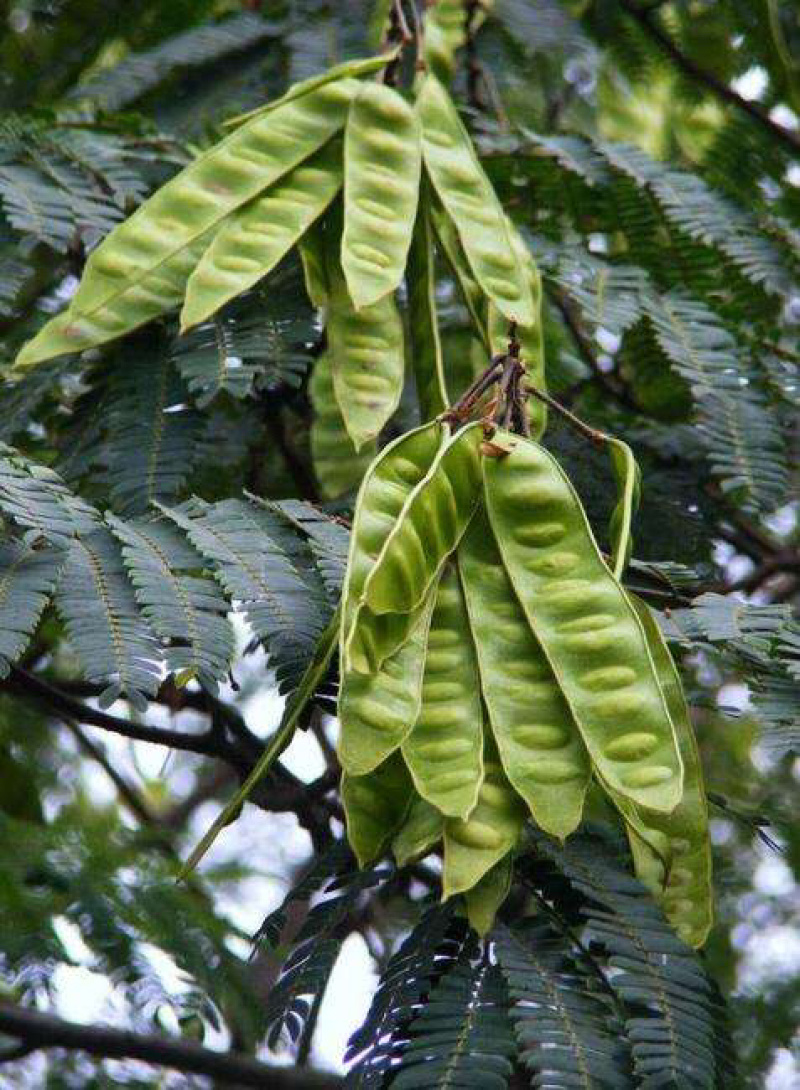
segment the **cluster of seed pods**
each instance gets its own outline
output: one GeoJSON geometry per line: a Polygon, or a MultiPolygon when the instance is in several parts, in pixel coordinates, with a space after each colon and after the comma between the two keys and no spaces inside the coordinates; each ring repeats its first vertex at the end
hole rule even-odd
{"type": "Polygon", "coordinates": [[[561,467],[544,447],[526,437],[498,430],[485,444],[482,423],[458,427],[436,420],[386,446],[366,474],[357,501],[345,587],[341,636],[340,755],[349,841],[363,864],[390,849],[401,864],[441,848],[443,895],[465,894],[467,911],[477,927],[486,928],[507,891],[513,855],[528,820],[555,838],[564,839],[580,824],[591,792],[609,801],[627,829],[638,875],[655,893],[680,934],[695,946],[703,942],[711,921],[710,864],[705,796],[692,728],[677,672],[651,613],[625,590],[600,552],[578,497],[561,467]]]}

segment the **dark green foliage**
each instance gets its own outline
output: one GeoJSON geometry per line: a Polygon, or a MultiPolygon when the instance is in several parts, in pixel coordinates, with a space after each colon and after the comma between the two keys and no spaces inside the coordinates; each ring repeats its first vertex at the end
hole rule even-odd
{"type": "Polygon", "coordinates": [[[19,541],[0,544],[0,673],[7,674],[10,663],[16,662],[22,655],[47,603],[59,576],[63,557],[61,551],[49,546],[35,550],[19,541]]]}
{"type": "Polygon", "coordinates": [[[598,990],[597,981],[580,959],[575,957],[565,936],[543,918],[531,918],[512,928],[501,924],[496,930],[496,951],[501,970],[508,984],[513,1022],[522,1060],[532,1076],[532,1085],[555,1088],[577,1086],[633,1087],[629,1056],[620,1025],[607,995],[598,990]]]}
{"type": "Polygon", "coordinates": [[[455,1090],[502,1090],[507,1086],[516,1049],[509,1021],[506,989],[501,971],[488,960],[488,956],[477,943],[464,946],[455,961],[443,972],[420,1013],[411,1023],[408,1030],[409,1040],[403,1051],[401,1068],[391,1083],[398,1090],[431,1090],[451,1087],[455,1090]]]}

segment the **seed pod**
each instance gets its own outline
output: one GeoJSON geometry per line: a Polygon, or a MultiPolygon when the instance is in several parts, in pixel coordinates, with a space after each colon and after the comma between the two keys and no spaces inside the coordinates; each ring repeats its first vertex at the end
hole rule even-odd
{"type": "Polygon", "coordinates": [[[486,299],[480,286],[473,276],[454,225],[444,210],[432,203],[431,208],[431,220],[439,247],[444,254],[451,271],[461,293],[462,298],[471,318],[474,332],[483,344],[484,352],[492,354],[487,329],[487,310],[486,299]]]}
{"type": "Polygon", "coordinates": [[[421,168],[421,142],[419,124],[415,112],[397,91],[381,83],[363,83],[351,106],[345,130],[345,151],[344,230],[342,238],[341,261],[350,296],[357,309],[373,304],[396,289],[403,278],[417,210],[421,168]]]}
{"type": "Polygon", "coordinates": [[[386,843],[402,823],[412,798],[412,787],[408,773],[400,756],[395,754],[368,775],[360,776],[343,775],[341,785],[341,795],[346,817],[347,837],[361,867],[380,857],[386,843]]]}
{"type": "Polygon", "coordinates": [[[611,788],[645,807],[670,813],[681,799],[683,771],[674,729],[640,621],[628,597],[608,569],[598,549],[579,500],[565,474],[549,453],[533,442],[504,432],[497,439],[512,450],[506,458],[483,460],[488,515],[512,583],[532,629],[550,663],[598,773],[611,788]]]}
{"type": "Polygon", "coordinates": [[[442,83],[447,84],[453,76],[455,65],[455,55],[458,49],[462,47],[466,39],[466,23],[467,5],[461,0],[439,0],[434,4],[428,6],[425,13],[424,32],[424,58],[426,66],[442,83]]]}
{"type": "Polygon", "coordinates": [[[619,497],[610,519],[609,532],[611,542],[612,568],[615,578],[620,579],[630,558],[633,546],[632,529],[633,517],[639,505],[641,490],[641,471],[630,447],[621,440],[609,437],[608,447],[619,497]]]}
{"type": "Polygon", "coordinates": [[[684,940],[694,947],[702,946],[713,923],[713,894],[711,849],[708,831],[708,812],[700,757],[680,678],[656,621],[648,607],[638,598],[631,599],[643,625],[654,662],[677,732],[677,737],[684,768],[684,790],[682,800],[669,817],[636,807],[636,820],[629,829],[631,847],[637,875],[653,891],[673,925],[684,940]]]}
{"type": "MultiPolygon", "coordinates": [[[[367,673],[378,666],[369,637],[382,625],[392,629],[398,619],[401,633],[407,631],[407,618],[372,619],[364,634],[355,635],[356,614],[365,608],[361,603],[365,584],[386,539],[399,517],[404,505],[418,483],[424,478],[446,437],[446,431],[437,423],[433,422],[406,434],[387,446],[365,476],[356,502],[343,595],[343,614],[340,653],[345,669],[355,669],[367,673]]],[[[394,638],[390,630],[384,642],[391,644],[394,638]]],[[[404,641],[400,637],[393,645],[398,646],[404,641]]]]}
{"type": "Polygon", "coordinates": [[[402,825],[392,841],[392,850],[398,866],[404,866],[408,863],[427,854],[442,838],[444,827],[444,818],[440,811],[415,793],[402,825]]]}
{"type": "Polygon", "coordinates": [[[575,830],[581,819],[585,795],[591,779],[591,764],[573,718],[549,664],[528,623],[505,568],[486,515],[478,511],[462,542],[458,561],[480,668],[482,689],[490,724],[507,777],[527,804],[535,821],[545,832],[562,839],[575,830]]]}
{"type": "Polygon", "coordinates": [[[446,90],[434,76],[429,75],[422,84],[417,105],[423,133],[423,156],[427,171],[442,203],[455,225],[471,268],[482,289],[508,320],[531,325],[535,318],[529,281],[508,233],[505,214],[494,190],[477,157],[470,139],[446,90]]]}
{"type": "Polygon", "coordinates": [[[511,852],[493,866],[475,886],[464,894],[468,918],[471,925],[482,938],[488,933],[493,925],[497,912],[506,899],[510,890],[513,876],[513,852],[511,852]]]}
{"type": "Polygon", "coordinates": [[[482,431],[480,424],[472,424],[452,435],[439,450],[427,473],[410,495],[385,542],[364,584],[364,601],[374,613],[411,612],[426,596],[447,557],[454,551],[471,518],[480,497],[480,462],[478,452],[482,431]]]}
{"type": "Polygon", "coordinates": [[[422,419],[429,419],[443,412],[448,403],[448,399],[435,299],[435,269],[430,218],[427,201],[423,199],[417,219],[409,257],[408,279],[408,306],[412,364],[422,419]]]}
{"type": "Polygon", "coordinates": [[[418,793],[447,816],[467,818],[475,806],[483,775],[483,711],[478,670],[461,587],[455,565],[451,563],[445,568],[438,586],[428,637],[419,716],[403,744],[403,754],[418,793]]]}
{"type": "Polygon", "coordinates": [[[405,367],[403,324],[393,295],[387,295],[375,304],[356,310],[350,298],[339,261],[335,231],[330,231],[326,239],[326,274],[329,297],[327,332],[336,398],[348,432],[357,450],[375,438],[397,408],[402,391],[405,367]]]}
{"type": "Polygon", "coordinates": [[[105,238],[88,260],[82,280],[69,308],[71,321],[54,326],[50,323],[22,350],[17,364],[23,366],[100,342],[87,340],[95,327],[105,341],[113,316],[114,337],[129,331],[163,310],[162,297],[174,298],[178,280],[185,282],[191,267],[181,256],[228,215],[263,191],[320,148],[343,126],[350,101],[360,84],[347,79],[329,83],[247,122],[169,181],[105,238]]]}
{"type": "Polygon", "coordinates": [[[326,498],[336,498],[353,490],[358,486],[376,452],[374,444],[369,444],[357,453],[346,431],[342,417],[334,396],[330,356],[325,350],[315,361],[309,388],[309,392],[314,413],[310,433],[310,443],[314,470],[322,495],[326,498]]]}
{"type": "Polygon", "coordinates": [[[342,184],[341,143],[335,138],[311,158],[265,192],[226,219],[219,229],[188,280],[181,318],[181,330],[186,330],[208,318],[227,302],[251,287],[270,272],[298,241],[336,196],[342,184]]]}
{"type": "Polygon", "coordinates": [[[418,717],[421,703],[422,682],[429,626],[434,599],[433,591],[420,612],[418,622],[399,649],[383,661],[378,670],[367,674],[345,669],[342,674],[338,708],[341,730],[338,751],[341,765],[349,773],[360,775],[370,771],[401,745],[418,717]]]}
{"type": "Polygon", "coordinates": [[[308,297],[314,307],[321,309],[327,307],[329,292],[325,263],[324,235],[321,222],[317,221],[300,239],[298,246],[304,277],[305,285],[308,297]]]}
{"type": "Polygon", "coordinates": [[[504,774],[490,739],[485,738],[484,781],[480,789],[478,803],[467,821],[450,817],[445,823],[444,845],[443,898],[472,889],[492,867],[512,851],[516,845],[525,822],[525,808],[504,774]]]}

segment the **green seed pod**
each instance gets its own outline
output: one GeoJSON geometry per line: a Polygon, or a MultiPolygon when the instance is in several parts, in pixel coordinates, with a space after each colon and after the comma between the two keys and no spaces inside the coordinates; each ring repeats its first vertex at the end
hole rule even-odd
{"type": "Polygon", "coordinates": [[[546,833],[562,839],[574,831],[581,819],[585,795],[591,779],[591,764],[579,732],[548,661],[529,626],[505,568],[484,510],[477,511],[459,549],[459,561],[471,626],[480,665],[482,689],[494,738],[508,779],[527,804],[535,821],[546,833]]]}
{"type": "Polygon", "coordinates": [[[181,318],[181,330],[186,330],[208,318],[226,303],[254,285],[276,266],[334,199],[342,184],[341,143],[335,138],[307,161],[269,189],[225,220],[189,278],[181,318]]]}
{"type": "Polygon", "coordinates": [[[427,67],[443,84],[449,83],[454,73],[456,52],[463,46],[466,39],[466,13],[467,7],[463,0],[439,0],[434,4],[428,6],[425,14],[424,31],[424,60],[427,67]]]}
{"type": "Polygon", "coordinates": [[[184,283],[192,267],[182,256],[224,218],[268,188],[320,148],[343,126],[351,99],[360,86],[357,81],[345,79],[321,87],[251,119],[184,169],[138,208],[133,215],[113,230],[91,255],[69,310],[70,322],[50,323],[22,351],[17,362],[21,367],[88,346],[93,328],[107,341],[111,324],[116,337],[163,311],[163,298],[174,299],[178,279],[184,283]]]}
{"type": "Polygon", "coordinates": [[[445,212],[439,207],[432,203],[431,208],[431,220],[439,247],[445,256],[447,263],[458,286],[463,300],[472,321],[474,332],[482,343],[486,353],[492,353],[487,328],[487,310],[486,299],[480,286],[473,276],[454,225],[445,212]]]}
{"type": "Polygon", "coordinates": [[[414,795],[410,806],[402,825],[392,841],[392,850],[398,866],[402,866],[429,853],[442,837],[444,829],[444,818],[440,811],[418,795],[414,795]]]}
{"type": "Polygon", "coordinates": [[[429,419],[443,412],[448,404],[448,399],[435,299],[435,271],[431,224],[427,201],[423,199],[417,219],[409,257],[408,278],[408,308],[411,348],[410,352],[422,419],[429,419]]]}
{"type": "Polygon", "coordinates": [[[484,778],[477,804],[467,821],[450,817],[445,823],[444,848],[443,898],[472,889],[490,869],[516,847],[525,822],[525,808],[505,776],[490,739],[485,739],[484,778]]]}
{"type": "Polygon", "coordinates": [[[438,452],[427,473],[410,495],[386,540],[364,585],[364,601],[374,613],[410,612],[416,608],[426,596],[446,559],[455,549],[470,520],[480,497],[480,467],[479,446],[483,432],[480,424],[471,424],[451,436],[438,452]]]}
{"type": "Polygon", "coordinates": [[[328,499],[340,497],[358,486],[376,452],[374,444],[370,444],[356,452],[344,426],[343,420],[334,396],[332,371],[329,352],[324,351],[315,362],[309,387],[309,392],[314,413],[310,433],[310,441],[314,472],[323,496],[328,499]]]}
{"type": "MultiPolygon", "coordinates": [[[[356,614],[364,609],[361,603],[366,581],[388,536],[416,485],[424,478],[446,437],[446,430],[434,421],[406,434],[387,446],[366,473],[357,497],[343,595],[343,612],[340,653],[345,669],[356,669],[367,673],[378,666],[371,653],[370,644],[359,639],[353,648],[356,614]]],[[[394,619],[388,616],[383,624],[391,627],[394,619]]],[[[408,622],[404,617],[400,622],[405,630],[408,622]]],[[[377,619],[372,618],[371,627],[377,626],[377,619]]],[[[402,638],[394,646],[402,644],[402,638]]]]}
{"type": "Polygon", "coordinates": [[[325,265],[324,237],[321,224],[318,220],[302,237],[299,241],[298,246],[304,277],[305,285],[308,297],[314,307],[321,309],[327,307],[329,290],[325,265]]]}
{"type": "Polygon", "coordinates": [[[659,679],[675,724],[684,770],[684,794],[677,808],[668,816],[636,808],[636,820],[632,827],[630,841],[637,875],[653,891],[673,925],[684,940],[694,947],[703,946],[713,922],[713,891],[711,850],[708,829],[708,811],[700,757],[680,677],[652,613],[642,601],[633,597],[633,603],[643,625],[659,679]]]}
{"type": "Polygon", "coordinates": [[[417,622],[401,646],[383,661],[376,671],[367,673],[344,669],[342,674],[338,708],[341,730],[338,752],[341,765],[347,772],[358,775],[368,772],[399,747],[411,730],[420,712],[423,674],[430,621],[435,595],[433,590],[419,612],[417,622]]]}
{"type": "Polygon", "coordinates": [[[341,794],[346,817],[347,837],[361,867],[380,857],[385,845],[402,823],[410,804],[413,792],[408,773],[400,756],[396,753],[368,775],[358,776],[342,775],[341,794]]]}
{"type": "Polygon", "coordinates": [[[375,438],[397,408],[402,391],[405,368],[403,323],[393,295],[386,295],[378,303],[356,310],[350,298],[339,261],[335,231],[329,231],[326,240],[326,274],[329,297],[327,333],[332,363],[335,394],[348,432],[357,450],[375,438]]]}
{"type": "Polygon", "coordinates": [[[403,754],[418,793],[447,816],[467,818],[475,806],[483,775],[483,711],[477,663],[457,568],[451,563],[445,568],[438,586],[428,637],[419,716],[403,744],[403,754]]]}
{"type": "Polygon", "coordinates": [[[513,876],[513,853],[511,852],[493,866],[475,886],[464,894],[469,923],[482,938],[492,929],[497,912],[506,899],[510,890],[513,876]]]}
{"type": "Polygon", "coordinates": [[[643,627],[628,597],[608,569],[598,549],[579,499],[562,469],[547,451],[528,439],[500,432],[496,441],[511,452],[506,457],[483,460],[488,514],[509,576],[532,629],[548,659],[598,773],[611,788],[639,804],[663,812],[671,812],[681,799],[683,771],[671,717],[653,665],[643,627]]]}
{"type": "Polygon", "coordinates": [[[426,168],[442,204],[455,225],[472,271],[482,289],[508,320],[529,326],[535,319],[529,279],[508,233],[506,217],[495,192],[476,155],[470,139],[446,90],[434,76],[428,76],[422,84],[417,105],[423,133],[423,155],[426,168]]]}
{"type": "Polygon", "coordinates": [[[364,83],[351,105],[345,131],[345,149],[344,230],[342,238],[341,261],[350,296],[357,309],[371,305],[396,289],[403,278],[417,210],[421,169],[421,144],[419,124],[415,112],[397,91],[381,83],[364,83]]]}

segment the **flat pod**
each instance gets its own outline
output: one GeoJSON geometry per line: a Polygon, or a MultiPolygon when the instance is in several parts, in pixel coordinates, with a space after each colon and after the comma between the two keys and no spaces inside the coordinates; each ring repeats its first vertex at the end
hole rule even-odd
{"type": "Polygon", "coordinates": [[[451,272],[459,288],[462,298],[471,318],[474,330],[487,352],[491,352],[487,328],[487,301],[480,286],[473,276],[454,225],[443,209],[432,203],[430,211],[431,221],[439,247],[445,257],[451,272]]]}
{"type": "Polygon", "coordinates": [[[486,739],[484,782],[480,789],[477,805],[467,820],[449,818],[445,823],[443,885],[443,898],[470,890],[487,874],[490,869],[516,847],[525,822],[525,809],[505,775],[490,740],[486,739]]]}
{"type": "Polygon", "coordinates": [[[709,837],[707,803],[700,758],[689,711],[678,672],[651,611],[641,600],[633,598],[633,603],[643,624],[656,668],[676,729],[684,770],[684,792],[680,803],[669,816],[638,809],[639,823],[644,826],[645,840],[635,834],[631,837],[631,847],[638,876],[653,890],[671,922],[682,938],[694,947],[702,946],[713,923],[713,893],[711,849],[709,837]],[[667,854],[666,868],[651,846],[654,835],[665,846],[659,854],[667,854]]]}
{"type": "Polygon", "coordinates": [[[77,314],[71,306],[50,320],[31,341],[27,343],[17,358],[15,366],[22,369],[59,355],[81,351],[110,342],[179,306],[183,298],[189,276],[213,236],[213,229],[201,236],[193,243],[160,265],[135,285],[109,301],[94,314],[77,314]]]}
{"type": "Polygon", "coordinates": [[[495,192],[476,155],[469,136],[447,91],[434,76],[430,75],[423,82],[417,105],[422,128],[424,163],[438,196],[456,227],[469,264],[482,289],[509,321],[532,324],[535,316],[528,278],[509,237],[505,214],[495,192]]]}
{"type": "Polygon", "coordinates": [[[509,894],[513,876],[513,852],[509,852],[502,860],[493,866],[475,886],[464,894],[468,920],[470,924],[482,938],[491,930],[497,913],[509,894]]]}
{"type": "Polygon", "coordinates": [[[386,844],[402,823],[410,803],[412,791],[409,775],[399,755],[394,755],[369,774],[361,776],[342,775],[341,794],[346,817],[347,837],[361,867],[379,858],[386,844]]]}
{"type": "Polygon", "coordinates": [[[329,295],[327,334],[333,369],[334,387],[337,401],[349,434],[357,450],[377,436],[398,406],[404,381],[405,359],[403,324],[394,296],[386,295],[374,304],[356,309],[349,295],[331,232],[326,248],[326,272],[329,295]]]}
{"type": "Polygon", "coordinates": [[[607,567],[599,551],[577,495],[555,459],[535,442],[507,433],[497,433],[496,442],[511,452],[504,458],[483,460],[488,514],[500,551],[521,605],[557,679],[600,777],[612,788],[640,805],[670,813],[681,799],[683,771],[670,714],[653,665],[642,624],[627,595],[607,567]]]}
{"type": "Polygon", "coordinates": [[[421,142],[419,125],[415,112],[397,91],[383,83],[363,83],[350,108],[345,129],[344,231],[342,238],[341,261],[350,296],[357,309],[370,305],[397,289],[404,275],[417,210],[421,170],[421,142]]]}
{"type": "Polygon", "coordinates": [[[439,450],[427,473],[414,489],[386,540],[364,585],[364,601],[375,614],[411,612],[424,599],[447,558],[456,548],[480,499],[480,465],[479,446],[482,436],[482,426],[476,423],[467,426],[450,437],[439,450]]]}
{"type": "Polygon", "coordinates": [[[445,815],[467,818],[475,806],[483,776],[483,712],[479,674],[463,596],[455,564],[450,563],[444,570],[438,585],[428,636],[419,715],[401,749],[418,793],[445,815]]]}
{"type": "Polygon", "coordinates": [[[375,455],[375,444],[369,444],[357,453],[344,426],[344,422],[334,396],[332,370],[329,352],[323,351],[315,362],[309,386],[313,415],[310,432],[310,441],[313,469],[323,497],[327,499],[337,498],[357,488],[375,455]]]}
{"type": "Polygon", "coordinates": [[[369,671],[371,665],[362,661],[351,664],[351,643],[366,581],[385,542],[417,484],[424,478],[446,438],[446,431],[440,424],[433,422],[405,434],[384,448],[365,475],[356,501],[343,594],[343,613],[340,654],[346,669],[354,668],[369,671]]]}
{"type": "MultiPolygon", "coordinates": [[[[171,179],[103,240],[88,260],[83,276],[69,309],[74,318],[99,323],[104,310],[112,309],[118,327],[116,336],[141,323],[142,294],[153,298],[149,306],[154,306],[162,270],[183,266],[181,255],[224,218],[270,186],[321,147],[343,126],[351,99],[360,86],[357,81],[345,79],[325,85],[268,112],[253,117],[171,179]]],[[[45,337],[46,329],[21,352],[18,365],[27,365],[76,348],[45,337]]]]}
{"type": "Polygon", "coordinates": [[[208,318],[225,304],[257,283],[278,264],[334,199],[342,185],[341,146],[339,139],[334,139],[312,157],[258,197],[235,212],[225,220],[189,278],[181,318],[182,332],[208,318]]]}
{"type": "Polygon", "coordinates": [[[423,609],[416,626],[404,643],[373,672],[363,673],[345,669],[342,674],[338,710],[341,729],[338,752],[341,765],[349,773],[359,775],[369,772],[400,746],[413,727],[420,710],[423,673],[430,620],[434,598],[433,592],[423,609]]]}
{"type": "Polygon", "coordinates": [[[581,820],[586,792],[591,780],[591,763],[571,712],[547,659],[532,632],[507,573],[484,510],[477,512],[461,544],[458,561],[480,668],[482,688],[492,732],[508,779],[525,801],[535,821],[546,833],[562,839],[575,830],[581,820]]]}
{"type": "Polygon", "coordinates": [[[444,818],[440,811],[415,793],[401,826],[392,841],[392,851],[398,866],[402,866],[429,853],[441,839],[444,829],[444,818]]]}
{"type": "Polygon", "coordinates": [[[408,308],[410,339],[410,354],[422,419],[429,419],[443,412],[448,404],[441,340],[439,332],[435,293],[435,271],[432,227],[427,202],[423,200],[418,215],[410,251],[407,280],[408,286],[408,308]]]}

